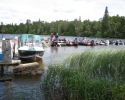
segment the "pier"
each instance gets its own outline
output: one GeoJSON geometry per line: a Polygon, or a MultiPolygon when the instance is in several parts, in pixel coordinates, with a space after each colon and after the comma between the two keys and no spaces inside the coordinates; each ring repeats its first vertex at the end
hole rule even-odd
{"type": "MultiPolygon", "coordinates": [[[[0,42],[2,42],[1,44],[0,59],[0,73],[4,74],[4,69],[6,66],[7,70],[8,71],[9,71],[9,67],[12,66],[13,66],[13,74],[22,74],[20,75],[25,74],[27,74],[36,75],[38,70],[38,68],[40,68],[39,71],[42,67],[42,71],[44,70],[43,67],[44,66],[40,63],[42,63],[42,58],[41,60],[37,62],[27,63],[22,63],[20,59],[18,57],[17,48],[15,48],[18,43],[18,41],[15,42],[15,40],[9,39],[5,39],[0,42]]],[[[4,79],[0,81],[5,81],[5,79],[4,79]]],[[[40,74],[40,71],[39,72],[40,74]]]]}
{"type": "Polygon", "coordinates": [[[4,72],[4,68],[6,65],[7,69],[10,65],[16,66],[20,64],[21,62],[22,61],[18,59],[14,59],[14,53],[13,44],[14,44],[12,40],[13,39],[7,39],[9,38],[2,40],[1,43],[2,41],[2,46],[0,47],[2,47],[0,55],[0,72],[3,73],[4,72]]]}
{"type": "Polygon", "coordinates": [[[5,65],[8,69],[9,66],[16,66],[20,64],[21,62],[21,60],[11,60],[10,62],[6,62],[0,61],[0,72],[3,73],[4,71],[4,70],[5,65]]]}

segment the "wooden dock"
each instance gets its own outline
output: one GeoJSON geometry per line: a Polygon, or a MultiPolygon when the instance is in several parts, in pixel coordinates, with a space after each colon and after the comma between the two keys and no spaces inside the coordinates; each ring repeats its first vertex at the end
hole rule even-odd
{"type": "Polygon", "coordinates": [[[8,38],[1,41],[1,48],[2,46],[1,50],[0,61],[0,72],[4,73],[2,72],[4,72],[4,67],[8,67],[7,68],[11,65],[14,65],[12,66],[17,65],[18,65],[22,62],[20,61],[22,60],[14,59],[14,54],[13,49],[14,51],[13,47],[12,43],[13,45],[13,40],[8,38]]]}
{"type": "MultiPolygon", "coordinates": [[[[39,67],[41,71],[45,71],[44,70],[42,59],[36,62],[28,63],[22,64],[21,60],[19,60],[18,55],[14,54],[13,51],[12,45],[13,41],[10,39],[4,39],[6,40],[2,40],[2,47],[1,49],[2,53],[0,61],[0,73],[4,74],[4,67],[8,68],[6,69],[9,70],[9,67],[12,66],[13,68],[14,75],[15,74],[27,74],[36,75],[38,72],[37,68],[38,69],[39,67]]],[[[2,80],[0,81],[4,81],[6,80],[2,80]]]]}
{"type": "Polygon", "coordinates": [[[0,61],[0,72],[3,73],[4,72],[4,68],[5,66],[8,67],[11,65],[16,66],[20,64],[21,62],[21,60],[12,60],[9,62],[0,61]]]}
{"type": "Polygon", "coordinates": [[[0,61],[0,65],[7,65],[20,64],[21,62],[21,60],[12,60],[9,62],[0,61]]]}

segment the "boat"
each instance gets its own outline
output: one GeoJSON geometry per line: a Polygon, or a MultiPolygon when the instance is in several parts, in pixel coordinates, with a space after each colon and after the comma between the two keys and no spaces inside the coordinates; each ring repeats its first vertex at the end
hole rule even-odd
{"type": "Polygon", "coordinates": [[[78,46],[80,44],[76,41],[67,41],[66,44],[66,46],[78,46]]]}
{"type": "Polygon", "coordinates": [[[82,41],[84,42],[79,42],[79,45],[86,46],[91,46],[91,42],[86,42],[82,41]]]}
{"type": "Polygon", "coordinates": [[[45,51],[42,44],[41,37],[39,35],[29,34],[22,34],[18,39],[18,51],[19,57],[21,60],[22,61],[31,62],[35,62],[40,60],[41,58],[42,60],[42,57],[45,51]]]}
{"type": "Polygon", "coordinates": [[[55,40],[51,42],[51,46],[78,46],[78,41],[76,40],[71,41],[73,40],[67,40],[64,38],[59,38],[58,41],[55,40]]]}
{"type": "Polygon", "coordinates": [[[66,39],[64,38],[59,38],[58,41],[55,40],[51,42],[51,46],[53,47],[54,46],[66,46],[66,39]]]}
{"type": "Polygon", "coordinates": [[[73,46],[74,45],[72,41],[67,41],[66,44],[66,46],[73,46]]]}
{"type": "Polygon", "coordinates": [[[115,40],[117,41],[113,44],[118,45],[125,45],[123,44],[125,43],[120,40],[115,40]]]}
{"type": "Polygon", "coordinates": [[[72,42],[73,47],[74,46],[78,46],[79,44],[78,38],[76,36],[72,42]]]}
{"type": "Polygon", "coordinates": [[[82,38],[79,38],[79,45],[86,46],[91,46],[91,41],[87,39],[86,38],[86,37],[82,38]]]}
{"type": "Polygon", "coordinates": [[[93,40],[89,41],[91,40],[83,41],[85,40],[81,41],[80,40],[79,45],[86,46],[97,46],[98,44],[98,42],[93,40]]]}

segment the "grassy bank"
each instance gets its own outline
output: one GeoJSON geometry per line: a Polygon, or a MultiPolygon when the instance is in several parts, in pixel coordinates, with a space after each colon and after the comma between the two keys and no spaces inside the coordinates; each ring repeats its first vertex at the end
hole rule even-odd
{"type": "Polygon", "coordinates": [[[125,50],[116,50],[102,49],[104,50],[88,51],[78,54],[74,54],[70,56],[66,59],[64,61],[62,64],[53,66],[49,66],[48,70],[46,72],[43,77],[43,79],[41,83],[41,91],[42,89],[45,95],[50,95],[48,99],[60,97],[60,99],[65,100],[125,100],[125,80],[124,82],[125,76],[125,50]]]}

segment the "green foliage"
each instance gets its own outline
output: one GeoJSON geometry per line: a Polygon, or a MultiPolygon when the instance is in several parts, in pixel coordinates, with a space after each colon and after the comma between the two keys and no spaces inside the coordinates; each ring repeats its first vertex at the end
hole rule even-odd
{"type": "Polygon", "coordinates": [[[43,78],[44,78],[41,84],[41,90],[44,90],[45,95],[46,94],[48,94],[53,93],[50,95],[55,95],[57,92],[57,85],[59,86],[58,88],[62,95],[67,98],[63,99],[64,100],[124,100],[125,98],[125,83],[124,79],[125,75],[125,68],[124,64],[125,58],[125,50],[117,50],[103,49],[101,50],[95,50],[97,51],[92,50],[81,53],[74,54],[70,56],[66,59],[64,61],[62,64],[50,66],[49,67],[43,78]]]}
{"type": "Polygon", "coordinates": [[[122,85],[114,87],[113,91],[113,95],[115,99],[116,100],[125,100],[125,84],[122,85]]]}

